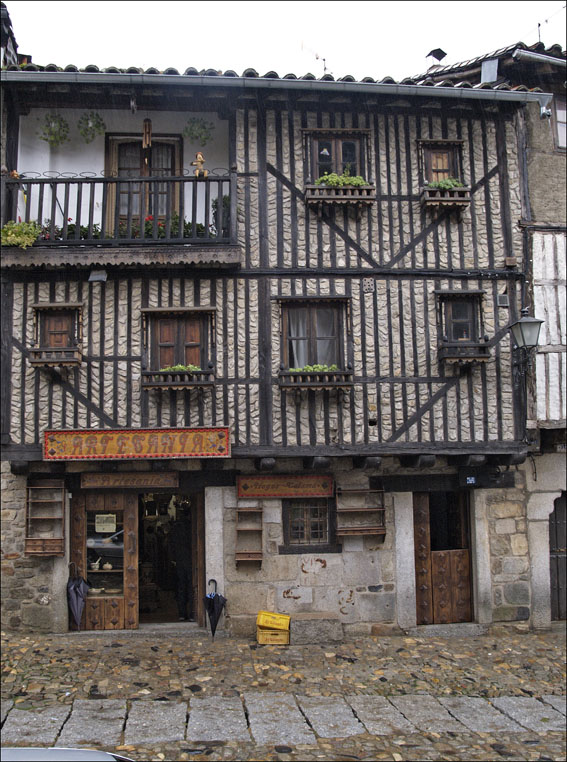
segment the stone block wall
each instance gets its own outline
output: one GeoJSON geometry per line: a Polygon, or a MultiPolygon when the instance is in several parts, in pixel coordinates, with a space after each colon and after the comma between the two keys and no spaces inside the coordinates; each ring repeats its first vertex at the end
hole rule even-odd
{"type": "MultiPolygon", "coordinates": [[[[230,628],[233,633],[252,635],[255,630],[256,615],[259,610],[271,610],[292,615],[302,613],[331,613],[338,617],[346,633],[369,633],[374,623],[392,623],[396,621],[393,510],[392,498],[386,497],[386,536],[354,536],[341,538],[342,552],[330,553],[279,554],[279,546],[283,544],[282,500],[274,499],[238,501],[234,488],[224,488],[224,538],[225,542],[224,575],[230,628]],[[254,564],[236,564],[234,557],[236,542],[236,507],[261,507],[263,511],[263,561],[261,566],[254,564]]],[[[344,475],[336,475],[337,483],[343,486],[353,479],[346,471],[344,475]]]]}
{"type": "MultiPolygon", "coordinates": [[[[521,621],[530,619],[531,607],[530,572],[525,494],[521,486],[515,489],[487,491],[486,500],[491,563],[493,621],[521,621]]],[[[517,482],[523,481],[518,474],[517,482]]]]}
{"type": "Polygon", "coordinates": [[[3,461],[1,477],[1,572],[2,626],[6,628],[50,632],[66,629],[66,596],[61,584],[66,584],[66,579],[61,573],[65,566],[64,559],[26,557],[24,553],[26,489],[26,477],[12,475],[8,461],[3,461]]]}

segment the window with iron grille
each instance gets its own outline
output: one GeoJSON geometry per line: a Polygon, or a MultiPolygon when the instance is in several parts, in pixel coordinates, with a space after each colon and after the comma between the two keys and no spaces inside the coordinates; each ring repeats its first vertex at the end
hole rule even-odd
{"type": "Polygon", "coordinates": [[[280,553],[329,552],[339,552],[341,547],[336,545],[335,529],[336,525],[334,499],[322,498],[305,498],[303,499],[290,499],[282,501],[284,545],[280,547],[280,553]]]}

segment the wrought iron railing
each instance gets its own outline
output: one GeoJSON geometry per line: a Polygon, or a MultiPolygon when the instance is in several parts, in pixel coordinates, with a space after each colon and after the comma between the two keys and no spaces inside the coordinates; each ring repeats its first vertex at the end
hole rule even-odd
{"type": "Polygon", "coordinates": [[[2,225],[11,220],[18,222],[36,222],[40,231],[35,245],[131,245],[236,243],[236,171],[224,175],[159,177],[127,177],[75,176],[2,178],[2,225]]]}

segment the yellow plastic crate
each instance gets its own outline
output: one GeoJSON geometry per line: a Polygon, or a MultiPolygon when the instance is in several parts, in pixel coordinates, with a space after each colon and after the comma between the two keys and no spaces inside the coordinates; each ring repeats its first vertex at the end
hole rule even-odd
{"type": "Polygon", "coordinates": [[[257,617],[257,624],[258,628],[273,630],[283,630],[281,631],[289,630],[291,617],[288,615],[279,614],[274,612],[259,611],[257,617]]]}
{"type": "Polygon", "coordinates": [[[257,630],[257,640],[259,644],[274,644],[289,645],[289,639],[290,635],[289,630],[271,630],[258,627],[257,630]]]}

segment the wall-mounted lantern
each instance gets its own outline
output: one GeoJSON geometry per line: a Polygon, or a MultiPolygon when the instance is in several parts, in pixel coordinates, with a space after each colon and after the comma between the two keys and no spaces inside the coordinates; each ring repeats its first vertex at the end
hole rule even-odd
{"type": "Polygon", "coordinates": [[[544,321],[536,318],[528,316],[528,308],[521,309],[522,317],[515,323],[510,326],[510,330],[512,334],[515,343],[518,348],[523,349],[528,353],[537,346],[541,327],[544,321]]]}

